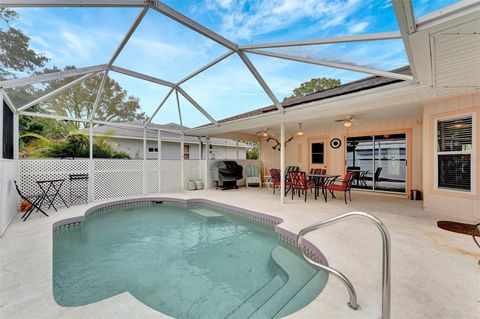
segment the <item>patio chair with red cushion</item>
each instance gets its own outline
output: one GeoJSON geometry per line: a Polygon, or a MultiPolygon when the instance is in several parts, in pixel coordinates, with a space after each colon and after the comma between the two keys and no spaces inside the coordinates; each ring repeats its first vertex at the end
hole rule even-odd
{"type": "MultiPolygon", "coordinates": [[[[351,189],[353,181],[355,177],[355,173],[351,172],[347,172],[344,177],[343,179],[339,179],[335,180],[342,183],[341,184],[337,184],[333,183],[325,186],[325,189],[331,193],[332,197],[332,198],[336,198],[334,193],[337,192],[343,192],[344,196],[345,204],[347,204],[347,191],[349,196],[350,202],[351,200],[351,189]]],[[[325,201],[327,201],[328,194],[326,193],[324,194],[325,198],[325,201]]]]}
{"type": "Polygon", "coordinates": [[[275,168],[269,170],[271,178],[271,181],[273,185],[273,194],[275,194],[275,191],[277,187],[280,187],[281,183],[281,179],[280,170],[275,168]]]}
{"type": "MultiPolygon", "coordinates": [[[[301,190],[305,195],[303,196],[305,196],[304,200],[306,203],[307,195],[307,191],[315,188],[315,182],[312,180],[307,180],[305,172],[297,171],[293,171],[289,172],[289,177],[291,185],[292,195],[292,200],[296,191],[298,191],[298,195],[300,198],[301,190]]],[[[317,198],[316,193],[315,191],[315,199],[317,198]]]]}

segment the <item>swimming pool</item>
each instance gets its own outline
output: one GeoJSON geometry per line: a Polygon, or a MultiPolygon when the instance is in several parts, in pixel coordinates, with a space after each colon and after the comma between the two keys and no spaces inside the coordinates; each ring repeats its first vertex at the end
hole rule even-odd
{"type": "Polygon", "coordinates": [[[203,203],[192,204],[169,201],[124,204],[117,207],[105,208],[68,227],[57,227],[53,236],[53,289],[55,299],[59,305],[67,307],[84,305],[102,300],[127,291],[146,305],[167,315],[178,318],[279,318],[294,312],[308,304],[320,293],[327,281],[327,274],[312,267],[301,257],[291,245],[284,244],[274,230],[275,221],[264,218],[253,217],[253,221],[226,209],[203,203]]]}

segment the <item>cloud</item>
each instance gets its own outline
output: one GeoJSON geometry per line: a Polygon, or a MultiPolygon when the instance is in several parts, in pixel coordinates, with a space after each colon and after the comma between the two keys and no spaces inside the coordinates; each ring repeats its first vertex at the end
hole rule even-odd
{"type": "Polygon", "coordinates": [[[363,31],[369,26],[369,22],[363,21],[364,22],[360,22],[349,25],[348,29],[349,33],[359,33],[363,31]]]}
{"type": "Polygon", "coordinates": [[[69,51],[77,55],[85,56],[89,57],[92,52],[92,50],[95,46],[95,43],[91,37],[85,37],[82,33],[82,36],[75,34],[69,30],[65,29],[60,31],[61,41],[60,42],[69,49],[69,51]]]}
{"type": "MultiPolygon", "coordinates": [[[[220,32],[230,38],[235,39],[250,39],[255,36],[269,33],[275,31],[286,30],[292,27],[298,27],[300,23],[305,26],[308,22],[324,29],[342,25],[355,12],[361,7],[361,0],[342,0],[338,1],[316,0],[293,1],[289,0],[259,0],[255,1],[251,0],[204,0],[204,9],[217,17],[220,21],[220,32]]],[[[198,6],[196,6],[196,11],[198,11],[198,6]]]]}

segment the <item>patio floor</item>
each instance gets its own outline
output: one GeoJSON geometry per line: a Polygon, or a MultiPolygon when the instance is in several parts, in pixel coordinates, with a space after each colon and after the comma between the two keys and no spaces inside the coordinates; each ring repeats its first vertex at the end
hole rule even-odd
{"type": "MultiPolygon", "coordinates": [[[[471,237],[445,231],[436,227],[436,220],[451,219],[422,209],[420,201],[411,201],[401,197],[356,192],[352,194],[353,202],[345,206],[341,194],[338,200],[323,201],[310,198],[304,204],[303,199],[287,197],[284,205],[280,205],[278,195],[274,196],[270,190],[241,189],[228,191],[210,190],[161,195],[183,198],[204,198],[280,217],[284,220],[281,227],[296,233],[305,226],[348,211],[362,211],[372,213],[381,219],[388,227],[392,240],[392,318],[477,318],[480,308],[480,268],[478,262],[480,254],[471,237]]],[[[50,219],[35,213],[26,223],[19,222],[19,215],[0,239],[0,295],[1,305],[0,314],[2,318],[167,318],[147,307],[127,293],[84,307],[62,308],[55,303],[52,293],[52,223],[65,218],[81,215],[89,205],[77,206],[51,213],[50,219]]],[[[352,219],[312,233],[307,237],[320,248],[331,266],[343,272],[352,282],[357,291],[360,310],[354,311],[347,308],[348,294],[342,283],[331,276],[326,287],[316,300],[288,318],[376,318],[380,317],[381,285],[381,243],[380,236],[374,225],[359,219],[352,219]]]]}

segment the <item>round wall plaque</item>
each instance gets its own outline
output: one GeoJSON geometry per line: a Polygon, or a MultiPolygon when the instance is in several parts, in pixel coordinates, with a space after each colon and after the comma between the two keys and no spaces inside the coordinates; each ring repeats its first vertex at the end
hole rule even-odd
{"type": "Polygon", "coordinates": [[[338,138],[333,138],[330,142],[330,146],[334,149],[338,149],[341,145],[342,143],[340,139],[338,138]]]}

